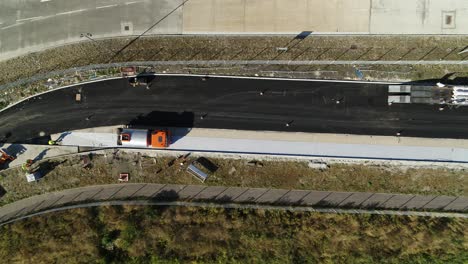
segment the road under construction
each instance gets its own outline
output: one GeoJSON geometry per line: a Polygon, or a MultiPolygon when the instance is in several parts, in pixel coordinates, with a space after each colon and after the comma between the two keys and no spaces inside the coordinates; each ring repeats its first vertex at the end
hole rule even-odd
{"type": "MultiPolygon", "coordinates": [[[[197,152],[241,154],[272,156],[294,156],[311,159],[340,159],[393,161],[468,164],[468,126],[465,121],[468,108],[463,103],[464,88],[457,88],[400,84],[341,81],[285,80],[254,78],[238,78],[222,76],[194,76],[148,75],[141,79],[121,78],[95,81],[58,89],[37,95],[0,111],[0,135],[5,143],[32,143],[45,145],[51,139],[61,143],[53,148],[67,149],[65,155],[80,152],[81,147],[90,150],[125,147],[122,141],[130,141],[132,129],[148,129],[141,136],[143,147],[130,150],[144,154],[156,145],[145,142],[145,135],[157,140],[156,132],[165,131],[170,138],[170,145],[163,145],[170,152],[197,152]]],[[[452,199],[460,199],[460,206],[466,209],[466,197],[452,199]]],[[[48,148],[37,154],[46,156],[48,148]]],[[[20,213],[14,212],[13,219],[20,213]]],[[[22,212],[25,207],[18,207],[22,212]]]]}
{"type": "Polygon", "coordinates": [[[147,84],[133,87],[128,78],[120,78],[90,82],[48,92],[27,99],[0,112],[0,136],[3,142],[18,143],[40,143],[42,137],[61,132],[102,126],[125,125],[138,128],[149,128],[158,126],[207,128],[270,131],[328,133],[462,139],[468,138],[467,106],[449,106],[442,111],[439,104],[389,103],[389,86],[394,84],[368,82],[285,80],[215,77],[156,75],[146,80],[147,84]]]}

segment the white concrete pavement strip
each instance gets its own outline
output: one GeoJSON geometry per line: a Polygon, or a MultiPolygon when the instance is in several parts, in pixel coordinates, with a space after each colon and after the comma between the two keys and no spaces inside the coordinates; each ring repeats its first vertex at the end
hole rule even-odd
{"type": "MultiPolygon", "coordinates": [[[[382,145],[405,146],[441,147],[464,148],[468,148],[468,140],[464,139],[425,138],[386,136],[378,136],[346,134],[315,133],[295,132],[259,131],[236,130],[228,129],[187,128],[169,128],[177,138],[184,136],[191,137],[225,138],[232,139],[245,139],[264,140],[285,141],[334,143],[353,144],[382,145]]],[[[106,138],[105,141],[115,143],[117,129],[125,126],[122,125],[99,127],[76,130],[70,132],[74,134],[78,132],[84,133],[82,136],[89,133],[102,133],[107,135],[112,134],[112,139],[106,138]]],[[[67,132],[56,134],[51,136],[54,140],[61,136],[68,137],[67,132]]],[[[85,137],[89,137],[87,134],[85,137]]],[[[153,128],[158,129],[158,127],[153,128]]]]}
{"type": "MultiPolygon", "coordinates": [[[[314,134],[304,133],[248,131],[208,129],[186,129],[180,128],[174,130],[171,146],[167,149],[174,150],[196,152],[238,153],[291,156],[305,156],[331,158],[380,160],[397,160],[443,162],[468,163],[468,145],[466,140],[448,140],[411,138],[383,137],[347,135],[314,134]]],[[[98,147],[117,147],[117,132],[87,132],[82,130],[68,133],[62,140],[62,145],[67,146],[98,147]]],[[[54,134],[52,138],[60,136],[54,134]]],[[[116,128],[108,128],[114,131],[116,128]]]]}
{"type": "Polygon", "coordinates": [[[0,146],[0,148],[6,152],[6,153],[16,158],[8,164],[8,168],[19,166],[25,163],[29,159],[37,161],[44,159],[65,155],[71,154],[78,153],[78,147],[74,146],[47,146],[41,145],[19,144],[4,144],[0,146]]]}

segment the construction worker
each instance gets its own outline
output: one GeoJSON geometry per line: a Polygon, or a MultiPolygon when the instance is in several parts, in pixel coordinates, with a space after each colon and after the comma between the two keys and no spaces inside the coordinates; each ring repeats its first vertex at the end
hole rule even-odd
{"type": "Polygon", "coordinates": [[[57,145],[57,142],[51,139],[51,140],[48,141],[48,144],[51,145],[57,145]]]}

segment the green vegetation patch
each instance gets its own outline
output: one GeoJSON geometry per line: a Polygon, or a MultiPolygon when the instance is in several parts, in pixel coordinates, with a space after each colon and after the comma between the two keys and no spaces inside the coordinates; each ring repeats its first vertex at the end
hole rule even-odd
{"type": "Polygon", "coordinates": [[[112,206],[73,210],[36,217],[9,225],[0,228],[0,258],[8,263],[15,262],[40,263],[244,263],[464,263],[468,262],[467,219],[364,215],[324,214],[320,213],[216,208],[112,206]]]}
{"type": "MultiPolygon", "coordinates": [[[[376,192],[417,194],[428,195],[448,195],[459,196],[468,194],[468,172],[464,170],[409,168],[405,169],[394,166],[349,164],[330,164],[329,168],[324,170],[309,168],[306,161],[278,160],[260,161],[262,166],[249,166],[249,160],[213,158],[212,161],[220,168],[205,181],[203,185],[248,187],[337,191],[376,192]]],[[[129,182],[138,183],[187,184],[203,184],[185,171],[186,167],[196,157],[190,157],[182,168],[177,164],[167,166],[175,158],[164,156],[155,158],[142,156],[138,154],[119,152],[115,154],[111,151],[106,155],[91,155],[91,166],[88,170],[83,167],[79,156],[48,160],[36,164],[45,176],[38,183],[28,183],[20,168],[11,169],[0,173],[0,185],[6,190],[6,194],[0,199],[0,206],[9,203],[35,195],[67,189],[93,185],[118,183],[118,174],[123,173],[130,173],[129,182]]]]}

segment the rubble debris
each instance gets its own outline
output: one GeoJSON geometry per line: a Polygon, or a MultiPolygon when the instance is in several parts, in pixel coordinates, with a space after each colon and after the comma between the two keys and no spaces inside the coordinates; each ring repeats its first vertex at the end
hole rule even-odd
{"type": "Polygon", "coordinates": [[[319,161],[309,161],[308,163],[308,167],[313,169],[326,170],[330,167],[329,166],[327,163],[319,161]]]}
{"type": "Polygon", "coordinates": [[[128,182],[129,180],[129,174],[127,173],[120,173],[118,181],[121,182],[128,182]]]}
{"type": "Polygon", "coordinates": [[[86,169],[90,169],[91,167],[91,161],[89,156],[87,155],[81,156],[81,161],[82,165],[81,163],[82,168],[86,169]]]}
{"type": "Polygon", "coordinates": [[[231,168],[228,173],[230,175],[232,175],[237,171],[235,167],[231,167],[231,168]]]}
{"type": "Polygon", "coordinates": [[[256,160],[254,160],[247,162],[248,167],[249,166],[253,166],[261,168],[265,165],[261,162],[256,160]]]}

